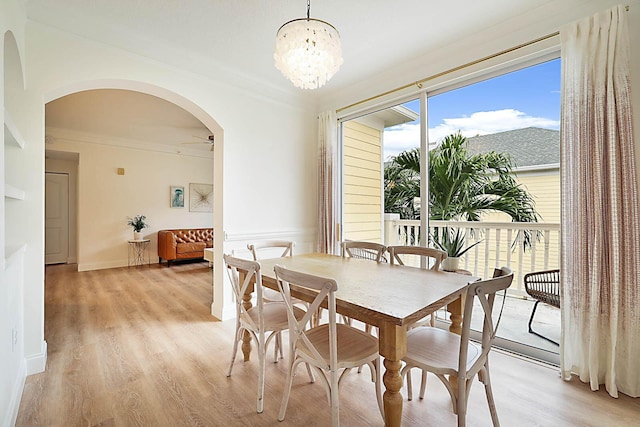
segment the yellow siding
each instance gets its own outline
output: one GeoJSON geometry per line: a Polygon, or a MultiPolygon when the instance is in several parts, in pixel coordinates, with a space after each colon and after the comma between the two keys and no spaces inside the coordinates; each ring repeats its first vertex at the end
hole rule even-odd
{"type": "Polygon", "coordinates": [[[383,208],[382,187],[383,176],[381,163],[382,159],[382,134],[380,130],[352,121],[343,123],[343,160],[344,164],[343,177],[343,238],[349,240],[363,240],[377,242],[382,242],[382,212],[383,208]]]}
{"type": "MultiPolygon", "coordinates": [[[[521,172],[517,174],[516,179],[518,183],[525,187],[534,199],[536,210],[540,216],[539,223],[560,223],[560,175],[558,169],[541,172],[521,172]]],[[[548,245],[549,249],[549,259],[546,268],[559,268],[559,235],[555,232],[550,235],[549,241],[545,240],[544,235],[539,241],[535,240],[534,245],[541,247],[548,245]]],[[[485,249],[489,252],[489,265],[503,265],[506,261],[506,255],[502,254],[499,261],[492,242],[489,243],[488,249],[484,247],[488,242],[484,241],[478,248],[471,251],[478,251],[479,264],[483,265],[485,258],[485,249]]],[[[490,213],[482,216],[482,221],[493,222],[510,222],[510,217],[501,213],[490,213]]],[[[535,265],[525,264],[522,271],[516,273],[523,274],[532,271],[545,269],[545,260],[540,257],[535,260],[535,265]]],[[[511,263],[515,263],[519,253],[515,250],[512,254],[511,263]]],[[[469,258],[476,258],[469,253],[469,258]]]]}
{"type": "MultiPolygon", "coordinates": [[[[546,172],[520,172],[515,177],[517,182],[523,186],[532,196],[535,203],[535,208],[540,217],[539,222],[560,223],[560,178],[559,171],[556,169],[546,172]]],[[[481,220],[490,222],[499,221],[510,221],[510,217],[505,214],[497,213],[484,214],[481,220]]]]}
{"type": "Polygon", "coordinates": [[[540,222],[545,222],[560,223],[560,175],[558,169],[544,174],[540,173],[536,174],[519,173],[515,179],[526,188],[529,193],[533,195],[536,209],[540,215],[540,222]]]}

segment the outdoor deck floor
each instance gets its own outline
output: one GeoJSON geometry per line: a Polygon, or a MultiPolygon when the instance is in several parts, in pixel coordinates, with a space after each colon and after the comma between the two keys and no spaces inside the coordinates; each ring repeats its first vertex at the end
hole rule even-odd
{"type": "MultiPolygon", "coordinates": [[[[505,303],[498,331],[498,337],[530,347],[557,354],[560,350],[558,346],[542,338],[528,332],[528,323],[535,300],[531,299],[523,299],[516,297],[507,297],[505,303]]],[[[560,310],[545,304],[539,303],[532,326],[535,331],[557,342],[560,340],[560,310]]],[[[482,319],[481,308],[478,302],[475,302],[472,329],[480,330],[482,319]]],[[[496,314],[503,297],[497,296],[495,304],[496,314]]],[[[437,312],[437,319],[444,320],[444,309],[437,312]]],[[[495,345],[500,346],[500,342],[495,345]]]]}

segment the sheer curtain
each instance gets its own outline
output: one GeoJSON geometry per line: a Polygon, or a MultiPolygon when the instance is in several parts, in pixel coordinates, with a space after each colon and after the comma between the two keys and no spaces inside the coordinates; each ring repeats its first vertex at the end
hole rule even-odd
{"type": "Polygon", "coordinates": [[[318,197],[318,239],[317,248],[318,252],[334,254],[335,245],[336,211],[336,188],[337,184],[335,174],[335,170],[337,150],[337,119],[335,111],[331,111],[321,113],[318,118],[318,197]]]}
{"type": "Polygon", "coordinates": [[[561,178],[563,195],[562,218],[562,330],[561,367],[563,378],[569,379],[574,372],[595,391],[603,383],[610,395],[616,397],[619,392],[636,397],[640,395],[640,291],[640,227],[630,95],[629,47],[624,6],[620,6],[568,25],[561,30],[562,74],[561,178]]]}

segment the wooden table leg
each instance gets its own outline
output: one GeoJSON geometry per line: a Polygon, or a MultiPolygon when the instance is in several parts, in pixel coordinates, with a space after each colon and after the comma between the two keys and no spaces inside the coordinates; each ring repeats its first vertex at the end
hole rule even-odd
{"type": "MultiPolygon", "coordinates": [[[[460,335],[462,331],[462,327],[464,304],[464,296],[462,296],[451,303],[447,305],[447,310],[450,314],[450,320],[451,322],[449,330],[451,332],[460,335]]],[[[457,376],[451,375],[449,377],[449,382],[453,389],[455,394],[457,395],[458,385],[457,376]]]]}
{"type": "MultiPolygon", "coordinates": [[[[243,333],[243,342],[241,347],[243,354],[245,363],[250,360],[251,348],[251,336],[249,332],[245,330],[243,333]]],[[[252,306],[252,294],[254,289],[254,285],[248,285],[245,293],[243,296],[243,307],[248,311],[252,306]]],[[[244,279],[244,272],[240,272],[240,283],[243,283],[244,279]]]]}
{"type": "Polygon", "coordinates": [[[392,324],[382,324],[379,329],[380,337],[379,341],[380,353],[384,360],[383,362],[385,369],[383,380],[385,387],[383,398],[385,417],[385,425],[388,427],[397,427],[401,426],[402,416],[403,398],[400,392],[403,384],[403,380],[400,374],[401,364],[401,359],[406,355],[407,347],[407,334],[406,327],[399,326],[392,324]]]}
{"type": "Polygon", "coordinates": [[[460,335],[462,330],[461,326],[462,326],[464,302],[462,296],[461,297],[447,305],[447,310],[450,314],[450,319],[451,323],[449,329],[449,331],[460,335]]]}

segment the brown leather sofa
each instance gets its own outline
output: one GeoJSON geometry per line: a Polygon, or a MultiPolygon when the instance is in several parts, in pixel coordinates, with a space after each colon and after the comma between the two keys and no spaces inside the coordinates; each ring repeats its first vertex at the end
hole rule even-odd
{"type": "Polygon", "coordinates": [[[204,249],[213,247],[213,228],[197,228],[195,229],[186,229],[164,230],[158,231],[158,250],[159,264],[163,259],[167,261],[167,265],[170,267],[172,261],[176,260],[202,258],[204,257],[204,249]]]}

